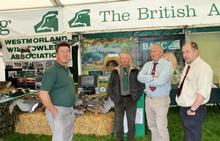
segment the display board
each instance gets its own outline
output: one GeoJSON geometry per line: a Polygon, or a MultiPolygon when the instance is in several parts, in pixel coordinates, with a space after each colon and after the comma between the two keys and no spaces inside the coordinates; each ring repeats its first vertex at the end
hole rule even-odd
{"type": "Polygon", "coordinates": [[[71,46],[70,51],[71,51],[70,58],[68,66],[72,69],[69,70],[74,74],[74,78],[78,77],[77,64],[77,56],[78,46],[74,43],[78,40],[71,34],[58,34],[54,35],[49,35],[33,36],[23,37],[5,38],[1,39],[2,47],[3,60],[5,63],[6,73],[5,75],[6,81],[11,81],[15,87],[21,87],[35,89],[39,89],[40,87],[43,73],[55,62],[56,58],[56,54],[55,50],[58,43],[63,40],[69,42],[71,46]],[[72,55],[74,55],[74,60],[73,62],[72,55]],[[72,64],[75,64],[74,68],[72,64]]]}
{"type": "Polygon", "coordinates": [[[124,38],[114,38],[110,39],[95,39],[83,40],[81,43],[81,62],[82,66],[83,74],[100,74],[105,76],[109,76],[111,71],[114,67],[118,66],[119,62],[118,61],[119,53],[122,51],[130,52],[132,56],[133,60],[132,62],[135,66],[139,66],[140,62],[139,58],[140,54],[137,39],[133,38],[134,39],[124,38]]]}
{"type": "Polygon", "coordinates": [[[142,67],[146,62],[151,60],[150,55],[150,48],[154,43],[161,45],[164,51],[164,58],[171,62],[172,66],[173,66],[174,72],[172,80],[172,85],[178,85],[181,75],[182,70],[184,66],[184,60],[183,60],[181,48],[184,43],[184,36],[182,35],[166,35],[162,36],[146,37],[141,37],[139,38],[139,42],[141,53],[142,67]]]}

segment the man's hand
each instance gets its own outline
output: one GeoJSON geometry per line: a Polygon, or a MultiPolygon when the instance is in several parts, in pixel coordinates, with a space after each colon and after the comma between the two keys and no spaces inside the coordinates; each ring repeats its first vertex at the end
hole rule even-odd
{"type": "Polygon", "coordinates": [[[58,111],[56,107],[54,107],[53,110],[51,110],[52,117],[55,118],[57,115],[58,111]]]}
{"type": "Polygon", "coordinates": [[[191,116],[195,116],[196,112],[191,110],[192,109],[188,109],[187,111],[187,115],[191,116]]]}
{"type": "Polygon", "coordinates": [[[49,111],[50,112],[51,112],[53,118],[55,118],[57,116],[58,110],[57,109],[52,102],[49,95],[48,91],[43,91],[43,90],[39,92],[39,96],[41,100],[44,105],[49,111]]]}

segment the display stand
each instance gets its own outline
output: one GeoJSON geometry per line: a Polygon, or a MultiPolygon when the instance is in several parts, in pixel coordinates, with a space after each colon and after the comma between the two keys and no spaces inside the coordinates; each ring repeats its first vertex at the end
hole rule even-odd
{"type": "Polygon", "coordinates": [[[137,103],[137,107],[136,120],[135,125],[136,123],[135,127],[136,129],[135,134],[136,132],[135,136],[140,137],[140,136],[144,136],[145,134],[145,94],[142,94],[142,95],[138,101],[137,103]]]}
{"type": "MultiPolygon", "coordinates": [[[[141,137],[145,136],[145,132],[146,134],[145,129],[145,94],[142,94],[142,95],[137,102],[137,110],[136,114],[135,127],[135,136],[137,137],[141,137]]],[[[125,114],[124,119],[124,135],[125,137],[128,135],[126,134],[128,130],[127,127],[127,119],[125,114]]]]}

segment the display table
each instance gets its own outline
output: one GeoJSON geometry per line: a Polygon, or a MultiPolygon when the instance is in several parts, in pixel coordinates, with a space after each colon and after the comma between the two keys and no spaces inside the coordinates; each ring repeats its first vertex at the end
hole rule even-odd
{"type": "MultiPolygon", "coordinates": [[[[73,121],[74,123],[74,134],[97,135],[95,136],[99,136],[110,135],[113,133],[114,119],[114,112],[109,112],[105,114],[95,114],[88,112],[78,117],[73,121]]],[[[24,113],[19,115],[18,120],[16,124],[16,132],[24,134],[36,134],[47,135],[51,135],[51,131],[49,126],[45,115],[44,112],[34,112],[30,113],[24,113]]]]}

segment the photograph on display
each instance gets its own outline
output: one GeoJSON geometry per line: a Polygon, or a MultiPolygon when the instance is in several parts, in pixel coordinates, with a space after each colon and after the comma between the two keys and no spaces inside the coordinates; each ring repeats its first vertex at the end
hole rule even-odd
{"type": "Polygon", "coordinates": [[[35,78],[35,89],[40,89],[42,79],[42,75],[36,75],[35,78]]]}
{"type": "Polygon", "coordinates": [[[35,75],[43,75],[43,74],[45,70],[45,68],[36,68],[35,71],[35,75]]]}
{"type": "Polygon", "coordinates": [[[6,81],[12,81],[13,85],[17,87],[29,88],[34,89],[39,89],[41,84],[42,76],[46,69],[47,69],[54,63],[54,59],[53,61],[48,61],[30,62],[18,62],[6,63],[6,81]]]}
{"type": "Polygon", "coordinates": [[[98,73],[103,70],[103,75],[109,75],[113,68],[114,69],[119,63],[119,55],[121,51],[131,53],[133,60],[133,64],[139,67],[140,61],[138,57],[140,52],[139,53],[138,41],[137,39],[119,38],[114,38],[112,39],[99,39],[83,40],[81,44],[82,48],[81,49],[81,57],[83,74],[88,74],[90,71],[90,74],[95,71],[99,71],[96,73],[98,73]]]}
{"type": "Polygon", "coordinates": [[[15,68],[11,69],[8,69],[8,67],[5,71],[5,77],[6,81],[11,81],[13,86],[17,86],[17,78],[20,71],[22,71],[22,69],[15,68]]]}
{"type": "Polygon", "coordinates": [[[88,75],[101,76],[105,75],[104,74],[104,72],[103,71],[91,70],[89,72],[88,70],[88,75]]]}
{"type": "Polygon", "coordinates": [[[22,68],[22,63],[20,62],[14,62],[13,67],[14,68],[22,68]]]}
{"type": "Polygon", "coordinates": [[[38,61],[40,62],[35,62],[35,69],[44,68],[45,66],[45,62],[38,61]]]}
{"type": "Polygon", "coordinates": [[[11,70],[13,71],[8,71],[8,77],[11,78],[17,78],[17,73],[19,72],[15,71],[11,70]]]}
{"type": "Polygon", "coordinates": [[[28,70],[28,62],[22,62],[22,70],[28,70]]]}
{"type": "Polygon", "coordinates": [[[24,88],[28,88],[35,89],[35,71],[19,71],[18,73],[17,82],[17,86],[24,87],[24,88]]]}
{"type": "Polygon", "coordinates": [[[34,68],[34,62],[28,62],[28,70],[34,70],[35,66],[34,68]]]}
{"type": "Polygon", "coordinates": [[[6,73],[5,77],[6,75],[6,81],[10,78],[17,78],[20,71],[23,71],[20,69],[15,68],[13,69],[6,69],[5,75],[6,73]]]}
{"type": "Polygon", "coordinates": [[[12,62],[6,62],[5,65],[6,65],[6,69],[12,69],[14,67],[14,63],[12,62]]]}

